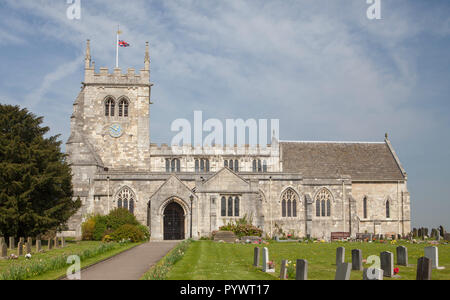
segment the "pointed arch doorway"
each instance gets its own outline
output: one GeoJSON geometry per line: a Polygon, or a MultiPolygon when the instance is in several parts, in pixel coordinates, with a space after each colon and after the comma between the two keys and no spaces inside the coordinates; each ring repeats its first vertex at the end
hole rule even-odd
{"type": "Polygon", "coordinates": [[[167,205],[164,211],[164,230],[163,228],[164,236],[164,240],[185,240],[185,216],[183,208],[179,204],[175,202],[171,202],[171,203],[167,205]]]}

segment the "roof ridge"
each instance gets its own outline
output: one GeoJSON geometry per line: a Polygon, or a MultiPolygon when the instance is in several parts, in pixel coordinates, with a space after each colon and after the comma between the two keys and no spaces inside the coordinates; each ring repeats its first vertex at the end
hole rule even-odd
{"type": "Polygon", "coordinates": [[[285,140],[281,140],[278,142],[283,143],[321,143],[340,144],[385,144],[385,142],[373,142],[355,141],[303,141],[285,140]]]}

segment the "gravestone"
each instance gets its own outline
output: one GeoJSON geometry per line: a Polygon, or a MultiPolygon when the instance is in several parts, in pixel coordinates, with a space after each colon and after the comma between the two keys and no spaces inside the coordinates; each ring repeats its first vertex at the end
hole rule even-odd
{"type": "Polygon", "coordinates": [[[417,228],[414,228],[413,231],[413,237],[416,238],[417,238],[418,234],[418,232],[417,228]]]}
{"type": "Polygon", "coordinates": [[[380,254],[381,264],[381,268],[383,271],[383,275],[386,277],[393,277],[394,273],[393,269],[394,269],[393,253],[389,252],[390,251],[385,251],[380,254]]]}
{"type": "Polygon", "coordinates": [[[425,236],[428,236],[428,231],[429,233],[428,228],[425,228],[424,233],[425,231],[425,236]]]}
{"type": "Polygon", "coordinates": [[[267,247],[264,247],[262,251],[262,260],[263,258],[262,265],[262,271],[265,272],[269,272],[271,273],[276,271],[273,269],[269,269],[269,252],[267,247]]]}
{"type": "Polygon", "coordinates": [[[398,246],[396,249],[397,259],[397,265],[406,266],[408,266],[408,251],[406,247],[402,246],[398,246]]]}
{"type": "Polygon", "coordinates": [[[278,235],[276,236],[275,237],[275,241],[279,242],[280,240],[278,235]]]}
{"type": "Polygon", "coordinates": [[[425,257],[426,257],[431,260],[432,268],[440,270],[441,269],[445,269],[445,267],[440,267],[439,265],[438,252],[438,248],[434,246],[430,246],[432,247],[425,247],[425,257]]]}
{"type": "Polygon", "coordinates": [[[30,254],[31,252],[31,243],[27,242],[26,242],[25,246],[26,250],[26,254],[30,254]]]}
{"type": "Polygon", "coordinates": [[[0,244],[6,243],[5,242],[5,238],[4,237],[0,237],[0,244]]]}
{"type": "Polygon", "coordinates": [[[30,237],[27,238],[27,243],[31,244],[29,245],[32,246],[32,238],[30,237]]]}
{"type": "Polygon", "coordinates": [[[6,243],[2,243],[1,246],[1,257],[6,258],[8,255],[8,251],[6,243]]]}
{"type": "Polygon", "coordinates": [[[236,241],[236,237],[234,233],[230,231],[219,231],[215,234],[214,239],[214,241],[221,241],[229,243],[235,243],[236,241]]]}
{"type": "Polygon", "coordinates": [[[436,234],[436,241],[440,241],[441,240],[441,236],[439,231],[437,231],[436,234]]]}
{"type": "Polygon", "coordinates": [[[356,270],[361,271],[363,270],[362,263],[362,250],[358,249],[353,249],[352,252],[352,270],[356,270]]]}
{"type": "Polygon", "coordinates": [[[42,245],[41,240],[37,239],[39,240],[36,240],[36,252],[39,252],[37,253],[41,252],[42,248],[42,245]]]}
{"type": "Polygon", "coordinates": [[[259,247],[255,247],[254,250],[254,261],[253,266],[258,267],[259,267],[260,261],[260,249],[259,247]]]}
{"type": "Polygon", "coordinates": [[[441,224],[441,226],[439,226],[439,231],[441,236],[443,237],[445,234],[446,233],[444,228],[441,224]]]}
{"type": "Polygon", "coordinates": [[[287,275],[287,260],[282,260],[280,270],[280,280],[285,280],[287,275]]]}
{"type": "Polygon", "coordinates": [[[382,269],[374,268],[364,268],[363,273],[363,280],[383,280],[383,275],[384,273],[382,269]]]}
{"type": "Polygon", "coordinates": [[[52,250],[53,248],[53,241],[54,240],[50,239],[48,241],[48,250],[52,250]]]}
{"type": "Polygon", "coordinates": [[[437,230],[433,228],[431,231],[431,236],[429,237],[434,238],[436,235],[437,230]]]}
{"type": "Polygon", "coordinates": [[[23,242],[19,241],[17,251],[17,256],[22,256],[23,254],[23,242]]]}
{"type": "Polygon", "coordinates": [[[342,263],[338,265],[336,271],[335,280],[350,280],[350,276],[352,267],[350,263],[342,263]]]}
{"type": "Polygon", "coordinates": [[[9,248],[10,250],[14,250],[15,248],[15,239],[14,237],[10,237],[9,240],[9,248]]]}
{"type": "Polygon", "coordinates": [[[299,259],[298,259],[296,263],[296,280],[307,280],[308,267],[308,263],[307,260],[299,259]]]}
{"type": "Polygon", "coordinates": [[[345,259],[345,248],[343,247],[338,247],[336,250],[336,264],[337,266],[343,263],[344,263],[345,259]]]}
{"type": "Polygon", "coordinates": [[[23,245],[25,242],[25,241],[23,237],[20,237],[19,239],[19,243],[20,241],[23,245]]]}
{"type": "Polygon", "coordinates": [[[444,236],[444,238],[446,241],[450,241],[450,233],[445,233],[444,236]]]}
{"type": "Polygon", "coordinates": [[[431,280],[432,268],[432,263],[430,259],[426,257],[422,257],[418,259],[417,267],[416,280],[431,280]]]}

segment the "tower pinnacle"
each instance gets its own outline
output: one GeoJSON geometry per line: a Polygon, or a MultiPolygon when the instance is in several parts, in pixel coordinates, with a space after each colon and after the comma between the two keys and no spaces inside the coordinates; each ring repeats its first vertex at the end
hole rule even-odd
{"type": "Polygon", "coordinates": [[[150,64],[149,46],[149,42],[146,42],[145,59],[144,61],[145,65],[145,70],[149,70],[150,64]]]}
{"type": "Polygon", "coordinates": [[[89,69],[91,66],[91,62],[90,45],[90,41],[88,38],[86,48],[85,65],[85,69],[89,69]]]}

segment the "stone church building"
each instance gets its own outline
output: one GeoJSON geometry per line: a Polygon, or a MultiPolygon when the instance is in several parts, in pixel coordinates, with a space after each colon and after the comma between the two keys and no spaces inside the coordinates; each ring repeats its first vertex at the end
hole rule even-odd
{"type": "Polygon", "coordinates": [[[71,119],[71,135],[66,145],[73,174],[74,196],[82,201],[82,208],[69,222],[69,229],[65,234],[81,237],[81,224],[90,214],[105,214],[117,207],[127,208],[138,220],[149,227],[153,240],[196,238],[207,236],[223,225],[246,216],[268,236],[287,234],[329,239],[332,232],[347,232],[354,237],[356,233],[403,234],[410,233],[410,197],[407,187],[407,176],[387,136],[383,142],[317,142],[273,140],[267,147],[231,146],[194,147],[185,145],[179,149],[165,145],[150,144],[151,89],[149,48],[147,43],[143,68],[138,74],[131,68],[124,75],[119,68],[110,73],[107,68],[100,68],[98,74],[91,60],[90,47],[88,40],[85,62],[85,78],[80,92],[75,102],[71,119]]]}

